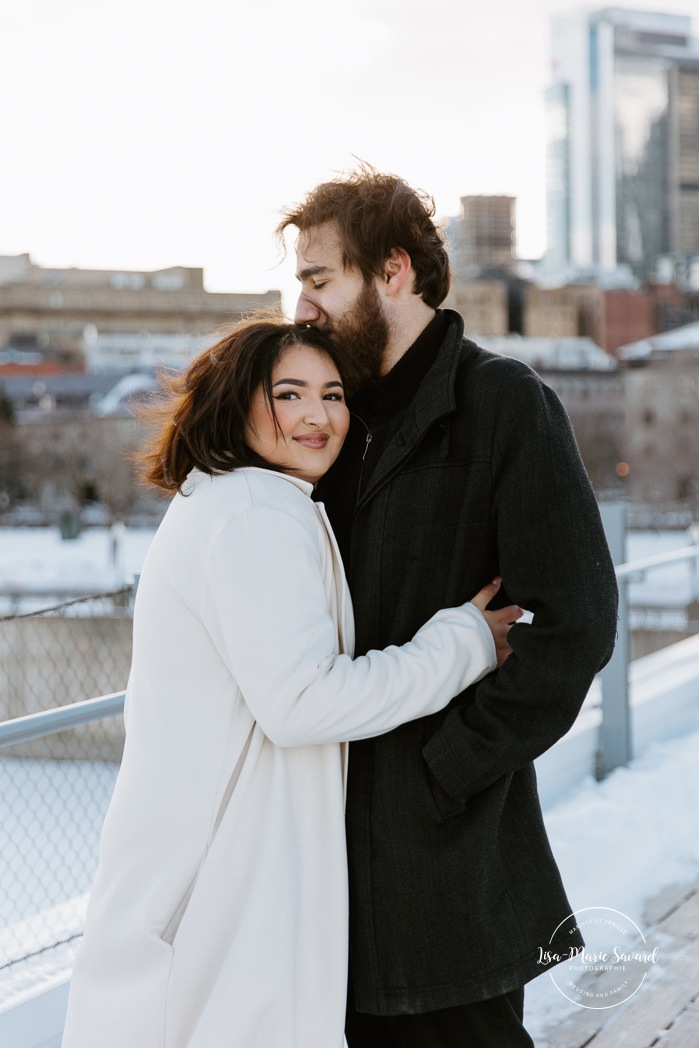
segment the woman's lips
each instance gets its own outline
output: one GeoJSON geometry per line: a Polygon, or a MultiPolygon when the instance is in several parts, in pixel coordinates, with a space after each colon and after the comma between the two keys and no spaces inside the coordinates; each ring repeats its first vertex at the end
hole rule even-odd
{"type": "Polygon", "coordinates": [[[312,449],[323,449],[326,445],[329,439],[328,433],[314,434],[306,434],[295,437],[293,439],[303,446],[312,449]]]}

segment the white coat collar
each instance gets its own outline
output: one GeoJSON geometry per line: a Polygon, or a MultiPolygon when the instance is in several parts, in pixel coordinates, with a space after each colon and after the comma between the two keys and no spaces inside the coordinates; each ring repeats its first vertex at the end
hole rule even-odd
{"type": "Polygon", "coordinates": [[[225,476],[232,474],[253,472],[282,479],[298,488],[309,497],[313,494],[314,484],[288,474],[260,467],[249,466],[239,467],[230,471],[230,474],[225,473],[209,475],[195,467],[188,475],[183,485],[184,492],[188,494],[195,486],[207,478],[211,480],[216,476],[225,476]]]}
{"type": "Polygon", "coordinates": [[[314,489],[314,485],[310,482],[286,473],[281,472],[260,467],[248,466],[250,467],[241,467],[242,471],[259,473],[280,478],[290,483],[299,488],[310,497],[314,489]]]}

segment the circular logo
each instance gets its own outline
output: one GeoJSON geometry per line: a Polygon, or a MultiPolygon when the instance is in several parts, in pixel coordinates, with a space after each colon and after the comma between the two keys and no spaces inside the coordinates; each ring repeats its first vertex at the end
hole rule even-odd
{"type": "Polygon", "coordinates": [[[559,924],[551,938],[548,951],[542,951],[542,963],[560,962],[549,971],[552,981],[561,994],[576,1005],[591,1009],[604,1009],[618,1006],[635,994],[654,965],[659,962],[659,950],[650,946],[639,927],[628,917],[619,911],[606,907],[589,907],[575,912],[559,924]],[[584,947],[572,946],[567,950],[559,944],[577,931],[585,941],[584,947]]]}

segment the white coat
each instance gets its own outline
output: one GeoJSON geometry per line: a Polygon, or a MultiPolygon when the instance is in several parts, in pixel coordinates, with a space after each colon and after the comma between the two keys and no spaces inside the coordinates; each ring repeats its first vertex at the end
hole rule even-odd
{"type": "Polygon", "coordinates": [[[246,468],[212,478],[193,471],[187,483],[188,495],[176,494],[148,552],[135,602],[133,659],[126,700],[126,742],[123,761],[103,831],[99,866],[71,988],[63,1048],[342,1048],[347,972],[347,879],[343,810],[345,741],[382,733],[407,720],[441,709],[451,697],[495,666],[495,647],[484,618],[473,605],[438,613],[408,644],[352,660],[353,618],[344,572],[323,507],[313,502],[309,483],[264,469],[246,468]]]}

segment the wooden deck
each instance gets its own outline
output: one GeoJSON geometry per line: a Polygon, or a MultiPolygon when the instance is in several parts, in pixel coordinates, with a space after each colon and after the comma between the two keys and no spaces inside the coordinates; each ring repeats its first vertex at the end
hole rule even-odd
{"type": "MultiPolygon", "coordinates": [[[[582,1008],[558,1026],[549,1028],[536,1048],[644,1048],[699,1048],[699,884],[668,887],[649,904],[643,917],[644,931],[648,943],[659,948],[659,961],[656,969],[646,979],[634,996],[616,1008],[597,1010],[582,1008]]],[[[603,975],[589,980],[589,986],[600,985],[603,975]]]]}

